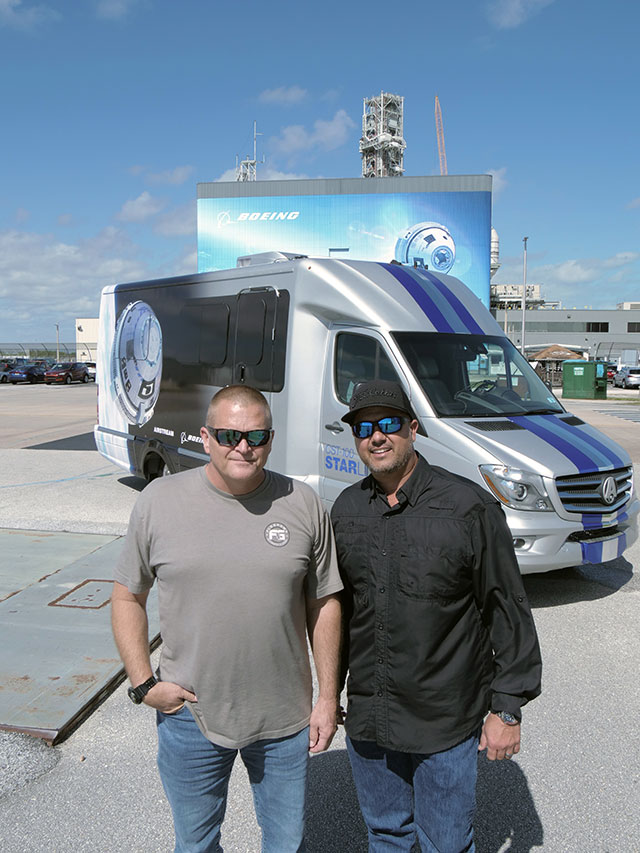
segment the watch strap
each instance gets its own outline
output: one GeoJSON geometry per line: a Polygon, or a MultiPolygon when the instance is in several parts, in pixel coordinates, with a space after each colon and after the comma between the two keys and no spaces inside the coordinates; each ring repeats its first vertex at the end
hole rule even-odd
{"type": "Polygon", "coordinates": [[[136,687],[130,687],[128,690],[128,694],[131,700],[136,704],[140,704],[149,691],[158,683],[156,678],[153,675],[141,684],[136,687]]]}

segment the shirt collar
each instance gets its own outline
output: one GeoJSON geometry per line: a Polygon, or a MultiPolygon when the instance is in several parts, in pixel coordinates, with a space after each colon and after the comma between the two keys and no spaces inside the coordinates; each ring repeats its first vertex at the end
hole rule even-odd
{"type": "MultiPolygon", "coordinates": [[[[416,451],[417,458],[417,462],[410,476],[396,494],[400,503],[408,502],[412,507],[428,487],[433,475],[432,469],[428,462],[416,451]]],[[[370,492],[370,501],[377,498],[386,499],[385,493],[371,473],[363,482],[363,486],[366,484],[370,492]]]]}

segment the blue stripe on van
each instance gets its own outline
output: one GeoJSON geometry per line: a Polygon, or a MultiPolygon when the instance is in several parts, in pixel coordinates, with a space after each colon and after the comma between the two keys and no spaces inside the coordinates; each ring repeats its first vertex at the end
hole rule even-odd
{"type": "Polygon", "coordinates": [[[482,330],[470,313],[455,295],[441,282],[434,276],[424,271],[392,264],[380,264],[393,275],[419,305],[437,331],[464,334],[483,334],[482,330]]]}
{"type": "Polygon", "coordinates": [[[582,559],[582,563],[587,563],[596,564],[602,562],[602,551],[603,542],[581,542],[582,559]]]}
{"type": "Polygon", "coordinates": [[[626,549],[626,533],[622,533],[618,540],[617,557],[621,557],[626,549]]]}
{"type": "Polygon", "coordinates": [[[567,439],[558,431],[549,428],[548,419],[554,416],[535,416],[510,416],[509,420],[533,433],[563,454],[573,463],[580,473],[586,473],[598,468],[591,455],[586,454],[567,439]]]}
{"type": "Polygon", "coordinates": [[[418,276],[423,275],[429,280],[448,302],[465,325],[470,334],[484,334],[484,331],[469,311],[464,305],[443,282],[434,275],[426,270],[414,270],[418,276]]]}
{"type": "Polygon", "coordinates": [[[577,435],[579,440],[588,445],[601,454],[616,468],[625,467],[624,460],[597,438],[589,434],[578,427],[572,426],[553,414],[549,419],[554,425],[567,432],[575,440],[577,435]]]}
{"type": "Polygon", "coordinates": [[[441,309],[433,299],[433,295],[427,292],[415,278],[410,275],[406,269],[398,265],[382,263],[380,265],[394,276],[416,302],[438,332],[458,332],[466,330],[453,327],[443,313],[441,309]]]}
{"type": "Polygon", "coordinates": [[[583,529],[587,530],[590,529],[598,529],[603,526],[602,519],[603,517],[601,513],[595,513],[593,514],[582,514],[582,521],[583,529]]]}

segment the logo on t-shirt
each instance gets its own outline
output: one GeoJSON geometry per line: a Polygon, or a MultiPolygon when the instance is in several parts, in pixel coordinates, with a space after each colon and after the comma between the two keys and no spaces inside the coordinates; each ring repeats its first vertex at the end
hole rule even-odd
{"type": "Polygon", "coordinates": [[[289,530],[283,523],[277,522],[272,522],[265,529],[264,535],[268,543],[274,546],[279,547],[285,546],[289,542],[290,536],[289,530]]]}

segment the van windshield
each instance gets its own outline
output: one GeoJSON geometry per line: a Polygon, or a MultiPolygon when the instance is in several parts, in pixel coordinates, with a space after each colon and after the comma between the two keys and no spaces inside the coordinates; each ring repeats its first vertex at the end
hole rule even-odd
{"type": "Polygon", "coordinates": [[[565,410],[508,338],[497,336],[469,335],[440,333],[393,332],[393,337],[439,417],[488,417],[559,413],[565,410]]]}

